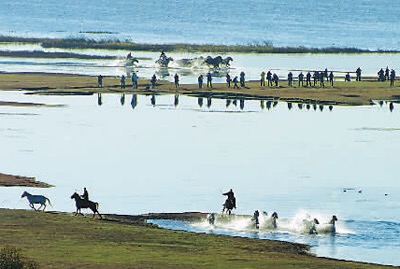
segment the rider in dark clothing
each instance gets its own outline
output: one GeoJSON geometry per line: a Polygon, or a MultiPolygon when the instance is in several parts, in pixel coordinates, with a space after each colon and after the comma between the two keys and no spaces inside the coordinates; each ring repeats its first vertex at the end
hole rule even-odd
{"type": "Polygon", "coordinates": [[[86,187],[84,187],[84,191],[82,195],[82,198],[87,201],[89,200],[89,195],[87,190],[86,187]]]}
{"type": "Polygon", "coordinates": [[[234,193],[231,188],[228,192],[224,193],[223,194],[223,195],[227,195],[227,201],[231,201],[233,205],[234,208],[236,208],[236,198],[234,197],[234,193]]]}

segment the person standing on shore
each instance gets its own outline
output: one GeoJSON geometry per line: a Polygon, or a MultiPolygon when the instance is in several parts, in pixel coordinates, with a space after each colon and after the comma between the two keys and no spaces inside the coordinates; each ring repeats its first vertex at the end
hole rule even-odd
{"type": "Polygon", "coordinates": [[[98,76],[98,88],[102,88],[103,86],[103,78],[101,74],[98,76]]]}
{"type": "Polygon", "coordinates": [[[303,83],[304,75],[301,71],[300,74],[298,76],[298,85],[300,88],[300,83],[303,88],[304,84],[303,83]]]}
{"type": "Polygon", "coordinates": [[[174,77],[174,82],[177,89],[179,86],[179,75],[176,73],[174,77]]]}
{"type": "Polygon", "coordinates": [[[233,80],[234,85],[234,89],[238,89],[239,88],[238,83],[238,78],[236,75],[233,80]]]}
{"type": "Polygon", "coordinates": [[[240,74],[240,85],[241,87],[245,87],[245,73],[242,71],[240,74]]]}
{"type": "Polygon", "coordinates": [[[132,87],[135,89],[139,88],[138,87],[138,80],[137,73],[135,72],[133,72],[132,77],[132,87]]]}
{"type": "Polygon", "coordinates": [[[275,87],[278,87],[279,78],[277,74],[275,73],[274,72],[272,79],[274,81],[275,85],[275,87]]]}
{"type": "Polygon", "coordinates": [[[389,80],[390,76],[390,71],[387,65],[385,72],[385,79],[388,80],[389,80]]]}
{"type": "Polygon", "coordinates": [[[332,87],[333,85],[333,80],[334,76],[332,70],[329,75],[329,81],[331,85],[332,87]]]}
{"type": "Polygon", "coordinates": [[[390,75],[390,86],[394,86],[395,79],[396,75],[395,76],[395,71],[396,70],[392,69],[390,75]]]}
{"type": "Polygon", "coordinates": [[[361,81],[361,73],[362,71],[360,67],[358,67],[356,71],[356,81],[361,81]]]}
{"type": "Polygon", "coordinates": [[[291,87],[292,87],[293,77],[293,76],[292,72],[289,72],[288,75],[288,86],[291,87]]]}
{"type": "Polygon", "coordinates": [[[266,74],[263,70],[261,73],[260,84],[260,86],[265,86],[265,76],[266,74]]]}
{"type": "Polygon", "coordinates": [[[122,75],[120,81],[121,85],[121,89],[125,89],[125,75],[122,75]]]}
{"type": "Polygon", "coordinates": [[[155,74],[154,73],[151,79],[152,89],[154,89],[155,88],[157,79],[155,74]]]}
{"type": "Polygon", "coordinates": [[[227,72],[226,77],[227,87],[230,88],[231,86],[231,78],[229,74],[227,72]]]}
{"type": "Polygon", "coordinates": [[[202,89],[203,82],[204,78],[202,74],[198,77],[198,85],[199,89],[202,89]]]}
{"type": "Polygon", "coordinates": [[[267,82],[268,87],[272,86],[272,74],[269,70],[267,73],[267,81],[268,83],[267,82]]]}
{"type": "Polygon", "coordinates": [[[213,88],[212,87],[212,76],[210,72],[208,72],[207,75],[207,87],[213,88]]]}
{"type": "Polygon", "coordinates": [[[306,75],[306,87],[310,86],[311,88],[311,74],[309,71],[306,75]]]}

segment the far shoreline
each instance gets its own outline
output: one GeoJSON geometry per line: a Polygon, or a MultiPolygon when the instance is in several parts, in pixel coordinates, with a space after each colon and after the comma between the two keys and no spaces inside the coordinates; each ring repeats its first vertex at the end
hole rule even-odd
{"type": "Polygon", "coordinates": [[[53,186],[47,183],[39,181],[37,181],[35,177],[22,176],[18,175],[13,175],[0,173],[0,187],[29,187],[44,188],[48,188],[53,187],[53,186]]]}

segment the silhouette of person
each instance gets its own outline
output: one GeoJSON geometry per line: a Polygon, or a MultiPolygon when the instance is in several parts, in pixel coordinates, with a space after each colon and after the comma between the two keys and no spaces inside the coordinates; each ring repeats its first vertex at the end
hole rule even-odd
{"type": "Polygon", "coordinates": [[[155,88],[157,79],[155,74],[154,73],[151,79],[152,89],[154,89],[155,88]]]}
{"type": "Polygon", "coordinates": [[[212,76],[210,72],[208,72],[207,75],[207,87],[213,88],[212,87],[212,76]]]}
{"type": "Polygon", "coordinates": [[[236,89],[238,89],[239,88],[238,83],[238,78],[236,75],[233,80],[235,90],[236,89]]]}
{"type": "Polygon", "coordinates": [[[240,74],[240,83],[241,87],[245,87],[245,73],[242,71],[240,74]]]}
{"type": "Polygon", "coordinates": [[[176,73],[174,77],[174,82],[177,89],[179,86],[179,75],[176,73]]]}
{"type": "Polygon", "coordinates": [[[265,77],[266,73],[263,71],[262,70],[260,77],[261,75],[260,80],[260,86],[265,86],[265,77]]]}
{"type": "Polygon", "coordinates": [[[203,75],[200,75],[198,78],[198,85],[199,89],[202,89],[203,82],[204,78],[203,75]]]}
{"type": "Polygon", "coordinates": [[[267,81],[268,83],[267,84],[268,86],[272,86],[272,74],[269,70],[267,73],[267,81]]]}
{"type": "Polygon", "coordinates": [[[222,194],[227,196],[227,200],[231,201],[233,205],[234,208],[236,208],[236,199],[234,195],[234,193],[232,189],[231,189],[227,192],[222,194]]]}
{"type": "Polygon", "coordinates": [[[101,88],[103,87],[103,79],[102,75],[99,75],[98,78],[98,87],[101,88]]]}
{"type": "Polygon", "coordinates": [[[309,86],[311,87],[311,74],[309,71],[306,75],[306,87],[309,86]]]}
{"type": "Polygon", "coordinates": [[[82,195],[81,195],[84,200],[89,201],[89,195],[87,190],[85,186],[84,189],[84,191],[82,195]]]}
{"type": "Polygon", "coordinates": [[[332,70],[329,75],[329,81],[331,85],[332,87],[333,85],[333,80],[334,76],[332,70]]]}
{"type": "Polygon", "coordinates": [[[122,75],[120,81],[121,85],[121,89],[124,89],[125,87],[125,82],[126,78],[125,80],[125,75],[122,75]]]}
{"type": "Polygon", "coordinates": [[[390,86],[394,86],[395,77],[396,77],[395,71],[396,70],[392,69],[390,75],[390,86]]]}
{"type": "Polygon", "coordinates": [[[278,87],[279,78],[276,73],[274,73],[272,79],[274,82],[276,87],[278,87]]]}
{"type": "Polygon", "coordinates": [[[346,81],[350,82],[351,80],[349,72],[345,75],[345,81],[346,81]]]}
{"type": "Polygon", "coordinates": [[[304,75],[301,71],[300,74],[298,76],[298,85],[299,87],[301,83],[301,86],[304,86],[303,82],[304,78],[304,75]]]}
{"type": "Polygon", "coordinates": [[[231,85],[231,78],[229,74],[226,74],[226,78],[227,86],[229,89],[231,85]]]}
{"type": "Polygon", "coordinates": [[[288,75],[288,86],[291,87],[292,85],[293,80],[293,76],[292,72],[289,72],[288,75]]]}
{"type": "Polygon", "coordinates": [[[138,78],[136,72],[133,72],[132,77],[132,86],[135,90],[136,89],[138,88],[138,78]]]}
{"type": "Polygon", "coordinates": [[[390,71],[388,67],[387,65],[385,72],[385,79],[388,80],[389,80],[390,74],[389,75],[390,71]]]}
{"type": "Polygon", "coordinates": [[[362,71],[360,67],[358,67],[356,71],[356,81],[361,81],[361,73],[362,71]]]}

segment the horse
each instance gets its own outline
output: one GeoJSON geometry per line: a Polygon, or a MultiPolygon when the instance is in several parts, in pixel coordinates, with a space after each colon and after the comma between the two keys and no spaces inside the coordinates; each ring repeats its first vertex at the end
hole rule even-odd
{"type": "Polygon", "coordinates": [[[25,190],[21,196],[21,198],[26,197],[27,197],[28,201],[29,201],[29,205],[32,209],[36,210],[40,210],[41,207],[44,206],[43,208],[43,212],[45,210],[46,206],[46,202],[47,200],[50,206],[51,204],[50,200],[46,197],[42,195],[33,195],[29,193],[26,191],[25,190]],[[40,207],[36,209],[34,206],[34,204],[40,204],[40,207]]]}
{"type": "Polygon", "coordinates": [[[128,58],[128,56],[125,60],[125,66],[133,66],[136,64],[134,63],[139,63],[139,61],[136,57],[132,57],[128,58]]]}
{"type": "Polygon", "coordinates": [[[304,219],[303,222],[305,229],[305,231],[309,234],[318,234],[317,230],[317,226],[316,225],[320,224],[318,220],[319,219],[313,218],[315,219],[311,220],[304,219]]]}
{"type": "Polygon", "coordinates": [[[338,221],[337,217],[334,214],[331,219],[328,223],[322,224],[320,224],[317,228],[318,233],[324,233],[329,234],[329,233],[333,234],[336,233],[336,229],[335,225],[336,221],[338,221]]]}
{"type": "Polygon", "coordinates": [[[204,61],[204,63],[210,67],[216,68],[220,68],[219,67],[223,60],[221,56],[218,56],[214,58],[210,57],[212,56],[207,56],[207,57],[204,61]]]}
{"type": "Polygon", "coordinates": [[[165,68],[168,67],[169,63],[172,61],[174,61],[172,57],[168,57],[164,56],[166,57],[160,57],[155,63],[160,65],[160,66],[165,68]]]}
{"type": "Polygon", "coordinates": [[[254,213],[252,218],[251,221],[254,222],[254,227],[257,229],[259,229],[259,212],[257,209],[254,213]]]}
{"type": "Polygon", "coordinates": [[[198,57],[192,58],[185,58],[177,60],[176,63],[180,66],[187,67],[191,67],[200,63],[198,62],[202,62],[204,61],[204,57],[202,56],[198,57]]]}
{"type": "Polygon", "coordinates": [[[262,229],[275,229],[277,228],[277,224],[278,214],[275,212],[274,211],[270,217],[269,218],[267,212],[263,211],[261,216],[262,216],[261,230],[262,229]]]}
{"type": "Polygon", "coordinates": [[[231,199],[227,199],[223,205],[222,213],[229,213],[227,214],[231,215],[232,210],[234,207],[234,203],[231,199]]]}
{"type": "Polygon", "coordinates": [[[211,213],[207,215],[207,221],[210,225],[214,225],[215,223],[215,214],[213,213],[211,213]]]}
{"type": "Polygon", "coordinates": [[[94,217],[96,212],[100,217],[102,220],[102,217],[98,210],[98,204],[97,202],[93,202],[88,200],[84,200],[79,194],[75,192],[71,197],[71,199],[75,199],[76,206],[76,210],[75,215],[79,214],[84,215],[81,213],[81,209],[84,208],[89,208],[91,209],[93,213],[93,217],[94,217]]]}
{"type": "Polygon", "coordinates": [[[233,61],[233,58],[229,56],[225,58],[221,61],[221,64],[225,66],[225,67],[229,67],[230,65],[230,61],[233,61]]]}

